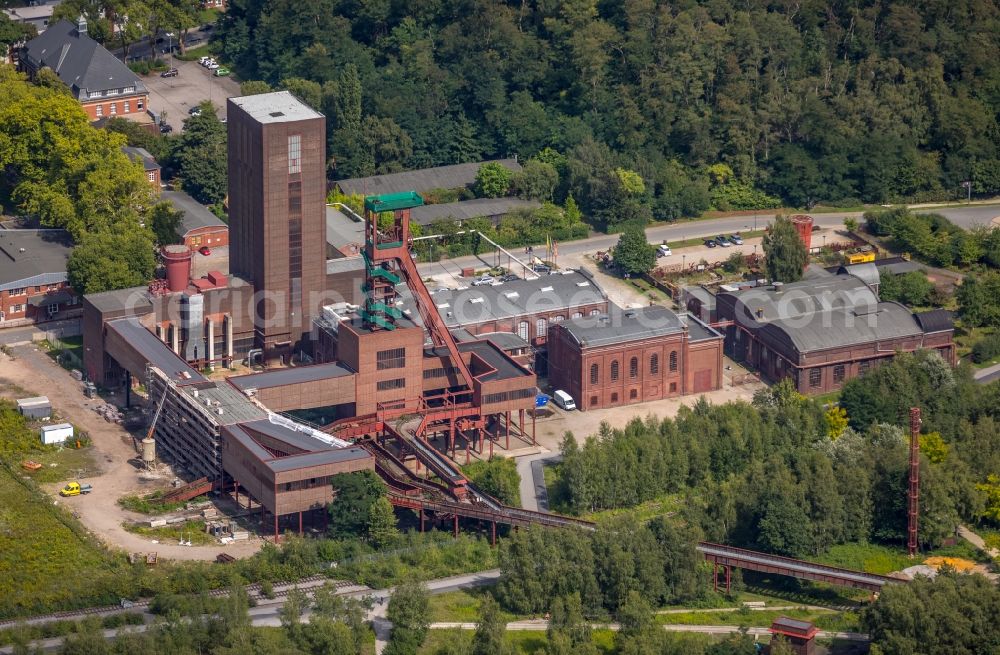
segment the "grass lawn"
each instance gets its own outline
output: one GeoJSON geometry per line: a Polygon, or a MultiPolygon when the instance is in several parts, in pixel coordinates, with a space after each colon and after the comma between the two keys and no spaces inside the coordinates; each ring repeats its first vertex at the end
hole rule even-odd
{"type": "Polygon", "coordinates": [[[820,563],[883,575],[915,565],[932,556],[958,557],[976,561],[983,560],[984,556],[964,540],[959,540],[954,546],[944,547],[921,553],[915,560],[910,560],[904,547],[894,547],[878,544],[843,544],[833,546],[824,554],[812,559],[820,563]]]}
{"type": "Polygon", "coordinates": [[[81,605],[80,590],[85,588],[89,594],[85,601],[94,601],[95,582],[108,588],[117,567],[112,557],[103,551],[70,516],[43,494],[14,478],[12,472],[4,467],[0,467],[0,545],[0,596],[0,616],[40,612],[55,606],[71,607],[81,605]]]}
{"type": "MultiPolygon", "coordinates": [[[[464,590],[459,590],[430,596],[430,622],[477,622],[479,609],[483,598],[492,593],[493,587],[489,586],[464,590]]],[[[508,612],[502,612],[505,621],[509,622],[528,617],[519,616],[508,612]]]]}
{"type": "Polygon", "coordinates": [[[100,468],[95,461],[93,448],[88,446],[79,449],[71,447],[67,447],[36,453],[32,453],[24,458],[40,463],[44,466],[36,471],[23,471],[23,474],[40,484],[67,481],[90,477],[99,474],[100,468]]]}
{"type": "Polygon", "coordinates": [[[629,508],[604,510],[588,514],[584,514],[582,518],[595,521],[620,515],[627,514],[639,521],[647,521],[657,517],[677,511],[683,502],[680,494],[667,494],[629,508]]]}
{"type": "Polygon", "coordinates": [[[209,545],[218,543],[216,538],[205,532],[204,521],[198,520],[191,520],[180,523],[155,528],[145,525],[128,522],[123,523],[123,527],[128,531],[148,538],[157,540],[163,543],[177,543],[182,539],[186,541],[190,540],[193,545],[209,545]]]}
{"type": "MultiPolygon", "coordinates": [[[[707,237],[700,237],[676,241],[667,242],[671,249],[700,246],[703,245],[707,237]]],[[[739,234],[745,240],[761,237],[765,234],[765,230],[750,230],[739,234]]],[[[731,233],[726,233],[727,238],[731,233]]]]}
{"type": "MultiPolygon", "coordinates": [[[[426,640],[418,651],[418,655],[432,655],[445,648],[459,647],[469,651],[474,635],[474,630],[446,629],[440,630],[431,630],[426,640]]],[[[514,646],[514,651],[520,655],[535,655],[537,651],[544,649],[547,642],[546,632],[542,631],[507,631],[508,641],[514,646]]],[[[607,630],[593,630],[592,639],[600,652],[609,655],[614,652],[614,632],[607,630]]]]}

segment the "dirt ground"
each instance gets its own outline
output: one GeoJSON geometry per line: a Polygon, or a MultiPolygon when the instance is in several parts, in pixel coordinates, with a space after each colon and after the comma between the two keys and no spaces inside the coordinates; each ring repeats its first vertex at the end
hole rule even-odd
{"type": "Polygon", "coordinates": [[[0,378],[37,395],[46,395],[56,410],[91,436],[95,461],[101,472],[99,476],[85,480],[93,485],[95,491],[85,496],[62,498],[57,495],[62,484],[44,485],[55,501],[69,506],[88,530],[108,546],[131,552],[157,552],[160,558],[184,560],[212,560],[222,551],[237,557],[247,556],[258,550],[263,542],[259,539],[227,545],[195,546],[188,547],[163,543],[153,544],[149,539],[127,532],[122,526],[122,521],[142,519],[141,515],[126,511],[116,503],[121,496],[136,493],[145,493],[167,487],[173,476],[165,474],[160,480],[144,481],[140,478],[131,436],[119,425],[107,422],[93,411],[92,406],[103,403],[100,399],[89,399],[83,394],[82,385],[35,346],[19,346],[12,349],[14,360],[0,353],[0,378]]]}

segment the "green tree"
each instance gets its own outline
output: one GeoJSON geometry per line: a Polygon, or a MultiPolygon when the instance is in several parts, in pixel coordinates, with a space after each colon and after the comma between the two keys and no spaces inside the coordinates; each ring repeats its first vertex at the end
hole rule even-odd
{"type": "Polygon", "coordinates": [[[933,431],[920,436],[920,450],[932,464],[941,464],[946,460],[948,453],[948,446],[939,432],[933,431]]]}
{"type": "Polygon", "coordinates": [[[153,233],[157,244],[161,245],[174,244],[180,241],[179,229],[184,215],[183,211],[174,209],[172,204],[166,201],[155,204],[150,212],[150,217],[153,233]]]}
{"type": "Polygon", "coordinates": [[[477,173],[475,187],[476,193],[478,197],[494,198],[506,196],[511,184],[512,174],[510,170],[498,162],[489,162],[481,165],[477,173]]]}
{"type": "Polygon", "coordinates": [[[367,531],[372,504],[385,495],[385,486],[373,471],[361,471],[353,473],[342,473],[331,476],[331,484],[335,492],[335,501],[327,508],[330,514],[329,533],[333,538],[343,538],[350,535],[361,536],[367,531]]]}
{"type": "Polygon", "coordinates": [[[156,263],[152,240],[146,231],[138,231],[130,233],[118,231],[110,232],[101,231],[86,235],[73,251],[67,263],[67,276],[70,284],[80,295],[144,285],[152,279],[156,263]]]}
{"type": "Polygon", "coordinates": [[[1000,326],[1000,271],[989,270],[979,274],[971,274],[964,277],[956,293],[959,308],[958,312],[964,324],[973,327],[981,327],[986,326],[995,327],[1000,326]]]}
{"type": "Polygon", "coordinates": [[[643,229],[636,227],[629,227],[622,233],[614,250],[614,261],[625,273],[633,275],[643,275],[652,270],[655,265],[655,248],[649,242],[643,229]]]}
{"type": "Polygon", "coordinates": [[[477,462],[472,465],[465,467],[467,475],[477,488],[508,505],[515,506],[520,506],[520,494],[519,490],[520,478],[515,461],[511,458],[497,457],[484,462],[477,462]]]}
{"type": "Polygon", "coordinates": [[[227,135],[226,126],[220,122],[210,104],[206,102],[201,105],[202,111],[200,115],[191,117],[185,120],[185,128],[179,139],[175,142],[172,158],[184,189],[200,202],[208,205],[221,202],[228,192],[227,171],[227,135]]]}
{"type": "Polygon", "coordinates": [[[762,246],[765,256],[765,268],[769,279],[773,281],[788,282],[794,282],[801,278],[804,269],[808,261],[808,254],[804,245],[790,219],[779,214],[764,237],[762,246]]]}
{"type": "Polygon", "coordinates": [[[510,182],[510,190],[516,195],[522,198],[543,201],[551,201],[559,182],[559,175],[554,165],[534,159],[530,159],[525,163],[522,170],[512,175],[510,182]]]}
{"type": "Polygon", "coordinates": [[[267,82],[258,80],[248,80],[240,83],[240,95],[245,96],[269,93],[273,90],[271,86],[267,82]]]}
{"type": "Polygon", "coordinates": [[[5,51],[19,42],[29,40],[33,38],[37,35],[37,30],[33,25],[18,23],[11,20],[5,13],[0,16],[0,45],[5,51]]]}
{"type": "Polygon", "coordinates": [[[392,544],[398,537],[398,532],[395,515],[391,504],[388,499],[383,496],[375,500],[369,508],[368,523],[368,536],[378,549],[392,544]]]}
{"type": "Polygon", "coordinates": [[[498,604],[490,595],[485,595],[480,605],[479,616],[472,646],[471,655],[512,655],[514,651],[506,636],[506,626],[498,604]]]}
{"type": "Polygon", "coordinates": [[[410,580],[397,585],[389,601],[386,617],[393,625],[390,642],[386,651],[391,655],[414,655],[425,640],[430,624],[429,598],[426,586],[421,582],[410,580]]]}

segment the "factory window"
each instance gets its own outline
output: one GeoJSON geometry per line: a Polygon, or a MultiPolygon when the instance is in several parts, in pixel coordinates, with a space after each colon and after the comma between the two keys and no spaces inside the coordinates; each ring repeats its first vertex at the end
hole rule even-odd
{"type": "Polygon", "coordinates": [[[639,368],[637,356],[630,359],[629,371],[629,375],[630,379],[634,379],[638,377],[639,368]]]}
{"type": "Polygon", "coordinates": [[[561,322],[566,319],[560,315],[558,315],[552,318],[552,322],[555,323],[561,322]]]}
{"type": "Polygon", "coordinates": [[[288,138],[288,174],[301,172],[301,135],[290,135],[288,138]]]}
{"type": "Polygon", "coordinates": [[[523,389],[483,395],[483,404],[493,404],[533,397],[537,394],[534,388],[523,389]]]}
{"type": "Polygon", "coordinates": [[[659,358],[657,353],[651,354],[649,367],[651,375],[658,375],[659,363],[659,358]]]}
{"type": "Polygon", "coordinates": [[[539,318],[536,322],[536,338],[546,337],[547,332],[547,322],[545,318],[539,318]]]}
{"type": "Polygon", "coordinates": [[[382,370],[398,368],[405,368],[405,348],[396,348],[377,352],[377,369],[382,370]]]}
{"type": "Polygon", "coordinates": [[[528,331],[529,329],[529,323],[526,321],[520,321],[518,327],[518,336],[523,340],[527,341],[529,337],[528,331]]]}
{"type": "Polygon", "coordinates": [[[285,486],[285,491],[288,492],[292,491],[292,483],[286,483],[285,486]]]}
{"type": "Polygon", "coordinates": [[[597,405],[598,403],[598,396],[595,395],[590,397],[590,406],[593,407],[597,405]]]}
{"type": "Polygon", "coordinates": [[[601,312],[597,309],[592,309],[589,314],[591,316],[598,316],[600,313],[601,312]]]}
{"type": "Polygon", "coordinates": [[[618,394],[616,393],[612,393],[611,396],[610,402],[613,404],[618,402],[618,394]]]}
{"type": "Polygon", "coordinates": [[[845,369],[845,365],[841,364],[842,365],[836,365],[833,370],[833,377],[834,383],[842,383],[844,380],[846,371],[845,369]]]}
{"type": "Polygon", "coordinates": [[[871,366],[871,361],[866,360],[859,363],[859,375],[866,373],[870,370],[871,366]]]}
{"type": "Polygon", "coordinates": [[[593,363],[590,368],[590,382],[592,385],[598,383],[599,379],[599,367],[597,363],[593,363]]]}
{"type": "Polygon", "coordinates": [[[446,368],[437,368],[425,370],[423,374],[425,380],[442,377],[445,377],[449,375],[456,375],[458,371],[457,367],[448,367],[446,368]]]}
{"type": "Polygon", "coordinates": [[[399,378],[397,379],[385,380],[377,382],[377,389],[380,391],[403,388],[405,387],[405,378],[399,378]]]}
{"type": "Polygon", "coordinates": [[[578,312],[573,312],[571,318],[574,319],[580,318],[582,317],[582,313],[578,312]]]}
{"type": "Polygon", "coordinates": [[[631,391],[630,389],[630,400],[634,400],[637,399],[638,394],[636,389],[632,389],[631,391]]]}
{"type": "Polygon", "coordinates": [[[821,383],[822,373],[821,368],[812,368],[809,373],[809,387],[819,387],[821,383]]]}
{"type": "Polygon", "coordinates": [[[678,369],[678,356],[677,351],[671,351],[669,358],[669,370],[672,372],[676,372],[678,369]]]}
{"type": "Polygon", "coordinates": [[[672,393],[676,393],[677,389],[677,383],[675,382],[671,382],[669,386],[669,392],[672,393]]]}
{"type": "Polygon", "coordinates": [[[619,364],[617,360],[611,362],[611,381],[617,381],[619,378],[619,364]]]}

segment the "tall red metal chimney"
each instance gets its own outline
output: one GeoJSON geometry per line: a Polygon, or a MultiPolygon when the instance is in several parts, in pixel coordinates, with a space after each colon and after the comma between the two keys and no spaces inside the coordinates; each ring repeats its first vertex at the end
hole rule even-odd
{"type": "Polygon", "coordinates": [[[187,245],[164,245],[161,253],[165,264],[167,285],[170,292],[177,292],[185,290],[188,286],[191,272],[192,254],[187,245]]]}
{"type": "Polygon", "coordinates": [[[918,546],[919,485],[919,437],[922,423],[920,409],[914,406],[910,411],[910,463],[908,501],[908,553],[911,558],[916,557],[918,546]]]}
{"type": "Polygon", "coordinates": [[[811,246],[811,239],[813,224],[813,217],[806,215],[793,215],[790,220],[798,232],[799,236],[806,248],[809,253],[811,246]]]}

